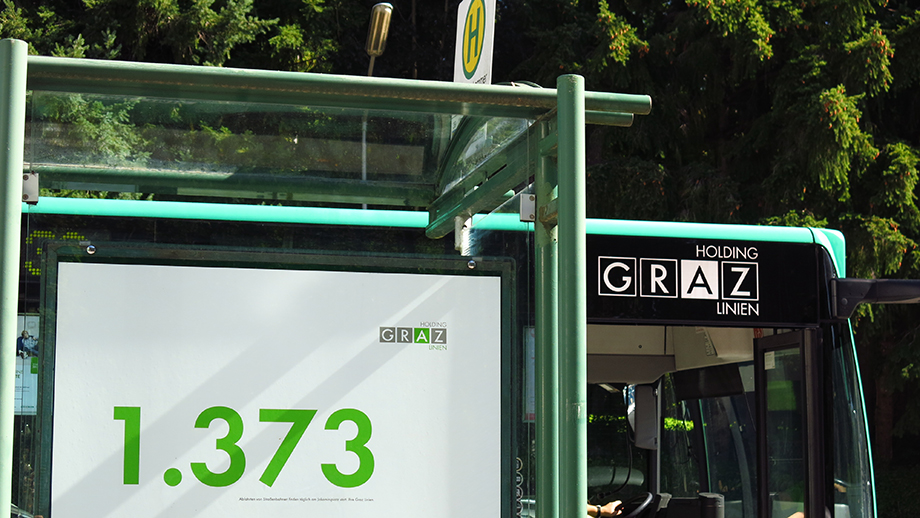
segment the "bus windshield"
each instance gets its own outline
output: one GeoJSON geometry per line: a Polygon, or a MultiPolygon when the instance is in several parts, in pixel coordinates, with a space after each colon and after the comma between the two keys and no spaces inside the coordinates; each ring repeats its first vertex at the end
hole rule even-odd
{"type": "Polygon", "coordinates": [[[726,518],[782,518],[807,516],[815,504],[825,507],[829,516],[848,518],[875,516],[866,429],[851,337],[847,326],[836,324],[817,329],[801,330],[776,329],[716,330],[663,328],[660,336],[673,340],[672,349],[681,350],[676,338],[682,336],[708,336],[711,349],[721,352],[735,349],[734,361],[718,362],[713,354],[709,365],[670,370],[648,385],[661,397],[650,404],[659,406],[657,447],[637,447],[643,432],[630,410],[630,383],[612,367],[605,383],[596,368],[610,358],[588,355],[595,360],[588,393],[589,484],[605,474],[605,487],[589,489],[592,500],[625,500],[646,490],[660,497],[659,508],[669,508],[668,516],[709,516],[699,506],[701,496],[718,496],[726,518]],[[626,432],[615,439],[602,432],[614,425],[626,432]],[[747,344],[730,346],[722,340],[731,335],[747,344]]]}

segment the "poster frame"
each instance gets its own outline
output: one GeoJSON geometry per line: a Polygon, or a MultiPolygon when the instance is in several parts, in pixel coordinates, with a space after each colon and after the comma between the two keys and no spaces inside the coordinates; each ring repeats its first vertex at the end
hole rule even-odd
{"type": "Polygon", "coordinates": [[[514,468],[515,460],[513,445],[515,406],[513,375],[515,334],[516,305],[517,279],[515,260],[509,257],[465,257],[352,251],[206,246],[183,244],[162,244],[111,242],[76,243],[70,242],[47,242],[42,260],[41,306],[43,346],[38,381],[40,392],[38,397],[39,445],[36,449],[35,513],[51,517],[51,485],[55,356],[59,264],[63,262],[145,265],[303,270],[350,272],[484,276],[500,277],[501,281],[501,362],[500,375],[501,435],[500,440],[501,518],[512,518],[515,504],[514,468]]]}

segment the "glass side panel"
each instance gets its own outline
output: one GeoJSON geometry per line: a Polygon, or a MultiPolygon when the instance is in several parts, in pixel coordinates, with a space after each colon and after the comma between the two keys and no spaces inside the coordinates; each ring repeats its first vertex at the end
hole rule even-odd
{"type": "Polygon", "coordinates": [[[363,193],[372,203],[423,206],[433,198],[439,164],[450,136],[450,116],[300,106],[191,101],[33,91],[30,135],[26,156],[27,164],[41,174],[41,187],[56,190],[82,190],[129,193],[138,198],[177,199],[208,197],[272,200],[283,203],[311,201],[335,203],[350,199],[363,191],[348,192],[359,181],[370,182],[363,193]]]}
{"type": "Polygon", "coordinates": [[[661,490],[677,497],[692,497],[702,491],[700,483],[700,458],[703,454],[703,447],[696,438],[700,432],[700,427],[693,417],[691,407],[695,403],[676,400],[671,376],[665,376],[662,385],[664,396],[662,407],[663,426],[660,451],[661,459],[661,490]]]}
{"type": "Polygon", "coordinates": [[[38,379],[41,344],[40,318],[38,314],[20,314],[17,319],[17,329],[20,333],[17,342],[14,421],[13,461],[12,504],[24,505],[24,511],[30,509],[28,503],[33,500],[35,470],[34,459],[34,452],[38,444],[36,431],[38,402],[37,398],[39,388],[38,379]]]}
{"type": "Polygon", "coordinates": [[[834,445],[834,502],[835,518],[866,518],[874,515],[873,492],[872,488],[868,438],[866,434],[865,412],[862,405],[855,353],[851,340],[849,330],[845,328],[841,333],[839,327],[834,327],[834,349],[832,353],[832,372],[834,425],[832,429],[834,445]]]}
{"type": "Polygon", "coordinates": [[[449,241],[462,250],[462,255],[470,259],[473,265],[482,258],[492,256],[513,257],[520,280],[516,294],[516,301],[512,323],[516,326],[513,332],[517,345],[511,378],[514,384],[511,392],[517,411],[510,417],[514,422],[514,436],[510,438],[514,460],[514,502],[513,515],[519,517],[535,517],[537,503],[536,486],[536,421],[537,403],[535,390],[536,380],[535,364],[536,344],[534,312],[535,305],[534,296],[533,234],[531,224],[520,223],[515,203],[508,201],[491,213],[474,217],[472,225],[465,237],[455,241],[453,234],[439,241],[449,241]]]}
{"type": "Polygon", "coordinates": [[[663,432],[661,457],[662,491],[677,497],[694,497],[701,493],[714,493],[724,496],[724,517],[729,518],[754,518],[757,498],[755,399],[752,361],[666,375],[664,379],[663,432]],[[715,380],[718,376],[723,382],[702,384],[696,382],[705,379],[715,380]],[[708,397],[707,391],[725,395],[708,397]]]}
{"type": "Polygon", "coordinates": [[[704,432],[709,461],[709,482],[711,492],[722,494],[725,499],[725,518],[753,518],[756,505],[756,480],[755,471],[756,437],[754,425],[754,393],[748,393],[744,395],[704,399],[700,401],[702,418],[705,423],[704,432]]]}
{"type": "Polygon", "coordinates": [[[75,190],[96,192],[95,196],[166,200],[218,199],[223,202],[271,201],[275,204],[369,204],[377,206],[427,207],[441,191],[466,176],[528,128],[531,120],[473,117],[373,110],[114,96],[34,91],[32,96],[25,164],[39,174],[44,195],[75,190]],[[451,178],[440,178],[449,169],[451,178]]]}
{"type": "Polygon", "coordinates": [[[805,419],[803,357],[799,347],[764,352],[766,419],[764,431],[766,435],[767,486],[774,517],[787,517],[804,509],[806,485],[806,468],[804,450],[804,425],[805,419]]]}
{"type": "Polygon", "coordinates": [[[610,501],[619,500],[624,502],[640,494],[648,491],[649,457],[646,451],[634,445],[628,416],[629,408],[625,395],[627,386],[618,384],[589,384],[587,397],[588,417],[587,427],[588,471],[589,501],[593,504],[603,505],[610,501]]]}

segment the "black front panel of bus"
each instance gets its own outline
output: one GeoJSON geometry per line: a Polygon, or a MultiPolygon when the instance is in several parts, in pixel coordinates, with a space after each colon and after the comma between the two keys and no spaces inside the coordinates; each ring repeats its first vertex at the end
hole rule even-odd
{"type": "Polygon", "coordinates": [[[818,246],[813,244],[589,235],[587,239],[588,254],[587,275],[587,311],[589,323],[651,322],[699,325],[757,325],[770,326],[815,325],[818,320],[818,246]]]}

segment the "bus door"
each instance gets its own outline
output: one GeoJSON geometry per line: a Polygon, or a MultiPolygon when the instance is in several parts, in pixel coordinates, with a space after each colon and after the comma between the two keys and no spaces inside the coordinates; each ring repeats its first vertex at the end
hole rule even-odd
{"type": "Polygon", "coordinates": [[[759,516],[785,518],[808,509],[807,515],[820,516],[824,514],[826,478],[824,419],[824,380],[820,333],[815,329],[805,329],[754,339],[755,384],[757,396],[758,428],[757,440],[759,516]]]}

